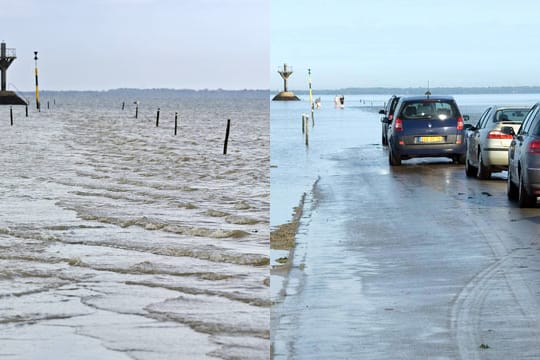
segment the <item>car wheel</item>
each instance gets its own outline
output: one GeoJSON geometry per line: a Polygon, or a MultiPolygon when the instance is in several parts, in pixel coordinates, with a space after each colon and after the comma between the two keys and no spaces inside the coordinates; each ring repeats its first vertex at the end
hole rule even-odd
{"type": "Polygon", "coordinates": [[[528,194],[527,190],[526,190],[523,178],[523,174],[520,174],[519,184],[518,195],[518,204],[520,208],[522,208],[533,207],[536,203],[536,196],[532,196],[528,194]]]}
{"type": "Polygon", "coordinates": [[[466,176],[471,177],[472,177],[476,176],[477,170],[477,168],[471,165],[468,157],[468,153],[466,153],[465,158],[465,170],[466,176]]]}
{"type": "Polygon", "coordinates": [[[401,164],[401,159],[400,157],[395,155],[394,151],[393,151],[390,147],[388,151],[389,155],[389,164],[392,166],[400,166],[401,164]]]}
{"type": "Polygon", "coordinates": [[[486,167],[483,161],[482,153],[479,149],[478,161],[477,176],[477,178],[484,180],[489,179],[491,176],[491,172],[488,167],[486,167]]]}
{"type": "Polygon", "coordinates": [[[510,169],[508,170],[507,185],[507,195],[509,200],[517,200],[518,198],[518,188],[513,182],[510,169]]]}

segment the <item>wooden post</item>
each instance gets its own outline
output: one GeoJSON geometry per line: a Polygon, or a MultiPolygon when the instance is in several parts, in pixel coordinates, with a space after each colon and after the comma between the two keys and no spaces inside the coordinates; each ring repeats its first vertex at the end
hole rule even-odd
{"type": "Polygon", "coordinates": [[[178,121],[177,122],[178,117],[178,113],[176,111],[175,114],[175,118],[174,133],[175,137],[177,135],[177,131],[178,121]]]}
{"type": "Polygon", "coordinates": [[[122,110],[124,110],[125,106],[125,102],[122,102],[122,110]]]}
{"type": "Polygon", "coordinates": [[[135,116],[136,120],[138,118],[139,102],[137,101],[135,102],[136,106],[135,112],[135,116]]]}
{"type": "Polygon", "coordinates": [[[223,154],[226,155],[227,153],[228,140],[229,136],[230,128],[230,119],[228,119],[227,122],[226,134],[225,136],[224,147],[223,154]]]}
{"type": "Polygon", "coordinates": [[[12,106],[10,106],[10,118],[11,126],[13,126],[13,117],[12,106]]]}
{"type": "Polygon", "coordinates": [[[306,133],[305,132],[305,114],[302,114],[302,134],[306,133]]]}
{"type": "Polygon", "coordinates": [[[25,112],[27,118],[28,116],[28,103],[25,107],[25,112]]]}
{"type": "Polygon", "coordinates": [[[47,101],[47,109],[50,109],[50,103],[51,102],[47,101]]]}
{"type": "Polygon", "coordinates": [[[159,106],[157,110],[156,121],[156,127],[159,127],[159,118],[160,114],[160,110],[159,106]]]}
{"type": "Polygon", "coordinates": [[[309,136],[308,132],[309,126],[309,116],[306,116],[305,119],[305,145],[308,146],[309,144],[309,136]]]}

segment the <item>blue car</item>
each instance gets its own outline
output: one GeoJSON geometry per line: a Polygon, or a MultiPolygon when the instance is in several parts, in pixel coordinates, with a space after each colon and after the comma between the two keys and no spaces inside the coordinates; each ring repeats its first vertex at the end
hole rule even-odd
{"type": "Polygon", "coordinates": [[[463,117],[453,97],[449,96],[411,96],[401,98],[397,106],[392,120],[387,119],[389,126],[388,131],[389,161],[390,165],[395,166],[401,165],[402,160],[418,157],[447,157],[458,163],[464,164],[466,151],[465,136],[465,126],[463,117]]]}

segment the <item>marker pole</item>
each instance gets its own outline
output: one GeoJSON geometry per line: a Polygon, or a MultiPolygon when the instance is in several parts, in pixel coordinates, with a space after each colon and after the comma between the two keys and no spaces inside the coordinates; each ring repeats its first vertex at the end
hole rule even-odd
{"type": "Polygon", "coordinates": [[[36,51],[34,51],[35,57],[34,56],[35,64],[35,88],[36,106],[38,111],[40,112],[40,102],[39,97],[38,78],[38,71],[37,62],[38,58],[37,56],[38,52],[36,51]]]}

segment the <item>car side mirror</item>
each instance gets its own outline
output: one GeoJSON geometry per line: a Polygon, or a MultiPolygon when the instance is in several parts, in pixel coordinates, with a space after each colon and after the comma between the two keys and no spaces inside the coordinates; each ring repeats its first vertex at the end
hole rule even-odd
{"type": "Polygon", "coordinates": [[[508,126],[503,126],[501,129],[501,131],[503,134],[515,136],[516,134],[513,128],[514,127],[508,126]]]}
{"type": "Polygon", "coordinates": [[[472,130],[474,129],[474,125],[469,123],[466,123],[462,126],[464,126],[464,130],[472,130]]]}
{"type": "Polygon", "coordinates": [[[385,115],[385,110],[383,109],[382,108],[379,112],[379,114],[384,115],[385,115]]]}
{"type": "Polygon", "coordinates": [[[382,118],[381,121],[383,123],[387,124],[391,124],[392,121],[387,117],[386,116],[382,118]]]}
{"type": "Polygon", "coordinates": [[[468,122],[470,120],[470,116],[468,115],[463,115],[463,118],[464,122],[468,122]]]}

